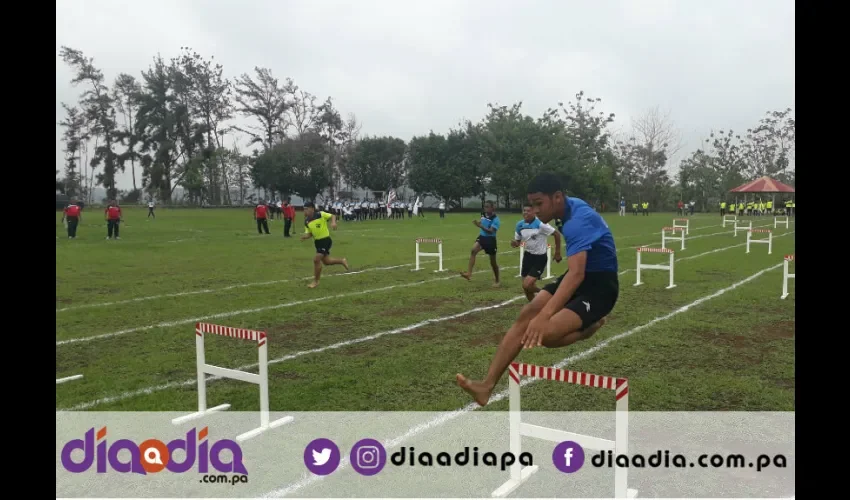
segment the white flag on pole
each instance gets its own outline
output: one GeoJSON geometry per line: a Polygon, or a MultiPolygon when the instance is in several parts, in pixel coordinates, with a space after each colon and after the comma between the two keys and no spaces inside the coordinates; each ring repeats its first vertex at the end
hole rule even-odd
{"type": "Polygon", "coordinates": [[[417,195],[417,197],[414,204],[413,211],[413,215],[418,215],[419,206],[420,200],[420,199],[417,195]]]}
{"type": "Polygon", "coordinates": [[[392,215],[392,204],[395,200],[396,198],[396,194],[394,190],[390,190],[387,197],[387,202],[386,206],[388,215],[392,215]]]}

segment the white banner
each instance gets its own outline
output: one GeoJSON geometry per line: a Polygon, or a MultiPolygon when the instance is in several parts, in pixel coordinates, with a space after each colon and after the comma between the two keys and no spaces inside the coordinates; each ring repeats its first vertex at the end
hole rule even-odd
{"type": "Polygon", "coordinates": [[[526,498],[612,498],[615,486],[615,470],[626,471],[625,483],[641,498],[789,498],[795,494],[795,414],[791,412],[629,412],[627,426],[617,426],[615,412],[522,412],[517,428],[523,436],[512,445],[508,411],[415,412],[289,412],[271,414],[271,421],[290,414],[295,420],[238,443],[235,437],[259,426],[259,413],[224,411],[175,425],[171,421],[187,412],[56,412],[56,496],[61,497],[238,498],[259,497],[322,498],[395,498],[404,497],[487,498],[509,481],[513,469],[537,467],[510,496],[526,498]],[[627,432],[628,453],[617,454],[592,448],[620,441],[627,432]]]}

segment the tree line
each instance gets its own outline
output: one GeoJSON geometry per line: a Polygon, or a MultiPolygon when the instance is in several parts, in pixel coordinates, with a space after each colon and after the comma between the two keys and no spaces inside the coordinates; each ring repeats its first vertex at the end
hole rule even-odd
{"type": "Polygon", "coordinates": [[[280,81],[268,68],[255,68],[254,73],[227,79],[221,65],[184,46],[177,57],[167,60],[158,55],[139,77],[120,73],[109,86],[101,70],[79,50],[63,46],[59,55],[74,72],[71,82],[83,91],[75,105],[62,104],[67,114],[61,122],[66,162],[61,180],[57,169],[57,190],[91,201],[92,187],[103,186],[109,197],[134,202],[146,196],[169,203],[177,186],[182,188],[186,203],[212,205],[243,204],[253,188],[262,188],[269,197],[297,195],[307,200],[344,198],[351,187],[380,193],[406,186],[420,196],[434,196],[456,207],[465,198],[495,198],[501,207],[515,206],[524,199],[527,182],[539,171],[555,171],[563,177],[571,195],[614,209],[621,195],[631,202],[646,201],[657,209],[669,208],[682,197],[707,205],[743,181],[766,174],[793,184],[794,119],[790,109],[768,113],[757,126],[741,135],[725,129],[711,135],[704,146],[682,161],[677,177],[669,175],[668,159],[680,149],[679,133],[669,118],[655,108],[634,120],[628,132],[614,131],[615,115],[600,110],[602,100],[579,91],[573,101],[550,108],[537,118],[524,114],[521,103],[509,105],[488,104],[486,117],[477,122],[464,120],[444,134],[431,133],[411,138],[360,136],[361,126],[353,113],[343,119],[330,96],[323,100],[299,87],[290,77],[280,81]],[[130,168],[133,181],[132,190],[118,192],[115,175],[130,168]],[[232,138],[239,132],[250,138],[251,154],[243,154],[232,138]],[[249,118],[244,128],[232,123],[237,115],[249,118]]]}

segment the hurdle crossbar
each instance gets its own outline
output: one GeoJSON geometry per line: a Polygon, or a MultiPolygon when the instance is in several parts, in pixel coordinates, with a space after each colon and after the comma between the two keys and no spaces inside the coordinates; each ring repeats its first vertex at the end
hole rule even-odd
{"type": "Polygon", "coordinates": [[[747,238],[746,253],[750,253],[750,247],[751,243],[763,243],[768,245],[768,255],[772,254],[772,230],[768,229],[750,229],[747,233],[747,238]],[[753,233],[768,233],[768,239],[753,239],[752,236],[753,233]]]}
{"type": "Polygon", "coordinates": [[[685,229],[681,227],[663,227],[662,230],[662,244],[661,248],[666,250],[666,240],[681,240],[681,250],[685,250],[685,229]],[[668,236],[666,231],[670,231],[674,234],[668,236]],[[676,231],[680,233],[679,237],[675,236],[676,231]]]}
{"type": "Polygon", "coordinates": [[[443,267],[443,253],[442,240],[437,238],[418,238],[415,240],[416,248],[416,253],[415,268],[411,271],[417,271],[422,270],[420,263],[420,257],[438,257],[438,269],[433,272],[441,272],[446,270],[443,267]],[[436,243],[438,246],[438,252],[425,253],[420,251],[420,244],[425,243],[436,243]]]}
{"type": "Polygon", "coordinates": [[[644,284],[641,281],[641,269],[664,270],[669,271],[669,285],[665,289],[670,289],[675,287],[674,280],[674,252],[672,249],[658,248],[641,247],[637,249],[636,266],[636,282],[633,286],[638,286],[644,284]],[[669,254],[669,265],[653,264],[642,264],[641,253],[662,253],[669,254]]]}
{"type": "Polygon", "coordinates": [[[268,354],[268,343],[266,333],[258,331],[223,326],[206,323],[197,323],[195,327],[198,386],[198,411],[172,420],[174,425],[201,418],[211,413],[226,410],[230,408],[229,402],[211,408],[207,408],[206,387],[206,374],[237,380],[258,385],[260,390],[260,427],[236,436],[236,441],[244,441],[271,429],[293,421],[293,416],[283,417],[272,422],[269,421],[268,354]],[[212,334],[256,342],[258,347],[259,361],[259,373],[257,374],[215,366],[206,363],[205,358],[204,339],[206,334],[212,334]]]}
{"type": "Polygon", "coordinates": [[[737,215],[732,214],[734,215],[724,215],[723,218],[723,222],[722,227],[725,228],[728,221],[729,222],[736,222],[737,220],[737,215]]]}
{"type": "Polygon", "coordinates": [[[671,227],[678,228],[684,228],[685,235],[689,235],[689,219],[687,218],[674,218],[673,221],[673,226],[671,227]],[[682,225],[683,220],[684,221],[684,225],[682,225]]]}
{"type": "MultiPolygon", "coordinates": [[[[574,441],[584,448],[597,451],[612,450],[616,455],[628,453],[628,379],[604,376],[513,362],[509,367],[509,407],[510,451],[516,456],[520,455],[523,435],[555,443],[569,440],[574,441]],[[521,376],[531,377],[615,391],[616,411],[615,438],[611,440],[521,422],[520,381],[521,376]]],[[[538,465],[522,467],[520,463],[514,463],[509,468],[510,478],[492,493],[492,497],[505,497],[514,491],[539,469],[538,465]]],[[[615,498],[636,498],[638,490],[628,488],[628,468],[615,466],[614,477],[615,498]]]]}
{"type": "Polygon", "coordinates": [[[752,230],[752,220],[746,221],[746,225],[742,224],[744,223],[739,224],[739,222],[743,222],[736,219],[735,221],[733,237],[737,237],[737,232],[740,230],[752,230]]]}
{"type": "Polygon", "coordinates": [[[787,215],[785,216],[775,216],[774,219],[774,229],[778,228],[778,225],[783,225],[787,229],[789,226],[789,220],[787,215]],[[780,220],[780,219],[784,219],[785,220],[780,220]]]}
{"type": "MultiPolygon", "coordinates": [[[[546,275],[540,279],[548,279],[552,278],[551,271],[552,253],[550,244],[547,244],[547,254],[546,275]]],[[[522,265],[525,252],[525,242],[520,243],[520,265],[519,267],[520,271],[516,277],[521,277],[522,269],[522,265]]]]}
{"type": "Polygon", "coordinates": [[[788,287],[788,279],[795,279],[795,273],[789,273],[789,263],[795,261],[795,255],[791,254],[784,257],[783,276],[783,291],[781,299],[785,299],[789,296],[788,287]]]}

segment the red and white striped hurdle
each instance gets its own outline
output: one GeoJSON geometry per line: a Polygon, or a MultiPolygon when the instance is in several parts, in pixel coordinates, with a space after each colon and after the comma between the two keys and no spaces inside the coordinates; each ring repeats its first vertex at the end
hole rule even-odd
{"type": "Polygon", "coordinates": [[[774,229],[778,228],[779,225],[783,225],[787,229],[789,226],[789,220],[787,215],[785,216],[775,216],[774,219],[774,229]]]}
{"type": "MultiPolygon", "coordinates": [[[[597,451],[612,450],[615,455],[628,454],[628,379],[611,377],[513,362],[509,367],[509,405],[510,451],[517,457],[521,452],[521,442],[523,436],[535,438],[556,443],[567,441],[574,441],[584,448],[597,451]],[[615,439],[611,440],[521,422],[520,379],[523,376],[610,390],[615,392],[616,410],[615,439]]],[[[510,468],[510,478],[492,493],[492,497],[505,497],[514,491],[539,469],[538,465],[522,467],[520,463],[514,463],[510,468]]],[[[636,498],[638,490],[628,488],[628,468],[615,466],[614,488],[616,498],[636,498]]]]}
{"type": "Polygon", "coordinates": [[[422,270],[420,263],[420,257],[438,257],[438,262],[439,268],[433,272],[440,272],[444,271],[443,266],[443,253],[442,240],[437,238],[418,238],[415,240],[416,246],[416,253],[415,268],[411,271],[417,271],[422,270]],[[436,243],[438,246],[438,252],[425,253],[420,251],[420,244],[424,243],[432,244],[436,243]]]}
{"type": "Polygon", "coordinates": [[[666,249],[666,240],[681,240],[681,250],[685,250],[685,229],[680,227],[663,227],[662,230],[662,249],[666,249]],[[673,235],[667,235],[667,231],[671,231],[673,235]],[[679,232],[680,236],[674,236],[677,231],[679,232]]]}
{"type": "Polygon", "coordinates": [[[672,227],[677,228],[684,228],[685,234],[689,235],[689,218],[674,218],[672,227]]]}
{"type": "Polygon", "coordinates": [[[783,291],[781,299],[785,299],[789,296],[788,287],[788,279],[795,279],[795,273],[793,274],[789,273],[789,263],[795,261],[795,255],[791,254],[784,257],[783,274],[783,291]]]}
{"type": "Polygon", "coordinates": [[[747,231],[752,230],[752,221],[750,220],[745,223],[744,225],[744,221],[740,221],[736,219],[735,221],[733,237],[737,237],[737,233],[740,229],[742,231],[746,229],[747,231]]]}
{"type": "Polygon", "coordinates": [[[727,224],[727,222],[732,223],[737,221],[737,215],[725,215],[724,214],[723,219],[722,227],[725,228],[727,224]]]}
{"type": "Polygon", "coordinates": [[[173,419],[172,423],[176,425],[203,417],[211,413],[229,409],[231,404],[226,403],[211,408],[207,408],[206,387],[206,374],[242,381],[259,385],[260,391],[260,427],[237,436],[237,441],[243,441],[256,436],[263,432],[290,422],[295,419],[290,415],[271,422],[269,420],[268,358],[268,343],[266,333],[258,331],[223,326],[206,323],[197,323],[195,327],[198,386],[198,412],[173,419]],[[258,347],[259,359],[259,374],[229,369],[207,364],[205,360],[204,338],[206,333],[256,342],[258,347]]]}
{"type": "MultiPolygon", "coordinates": [[[[548,279],[552,278],[551,271],[552,253],[550,244],[547,244],[547,256],[546,275],[540,279],[548,279]]],[[[520,273],[515,277],[521,277],[523,259],[525,252],[525,242],[520,243],[520,273]]]]}
{"type": "Polygon", "coordinates": [[[670,289],[675,287],[674,280],[674,252],[672,249],[658,248],[641,247],[637,249],[636,266],[636,282],[634,286],[638,286],[644,284],[641,281],[641,269],[664,270],[669,271],[669,285],[665,289],[670,289]],[[643,264],[641,257],[642,253],[658,253],[669,254],[669,265],[653,264],[643,264]]]}
{"type": "Polygon", "coordinates": [[[747,237],[746,254],[750,253],[750,247],[751,243],[763,243],[768,245],[768,255],[772,254],[772,230],[768,229],[750,229],[747,233],[747,237]],[[753,233],[768,233],[768,239],[753,239],[752,236],[753,233]]]}

